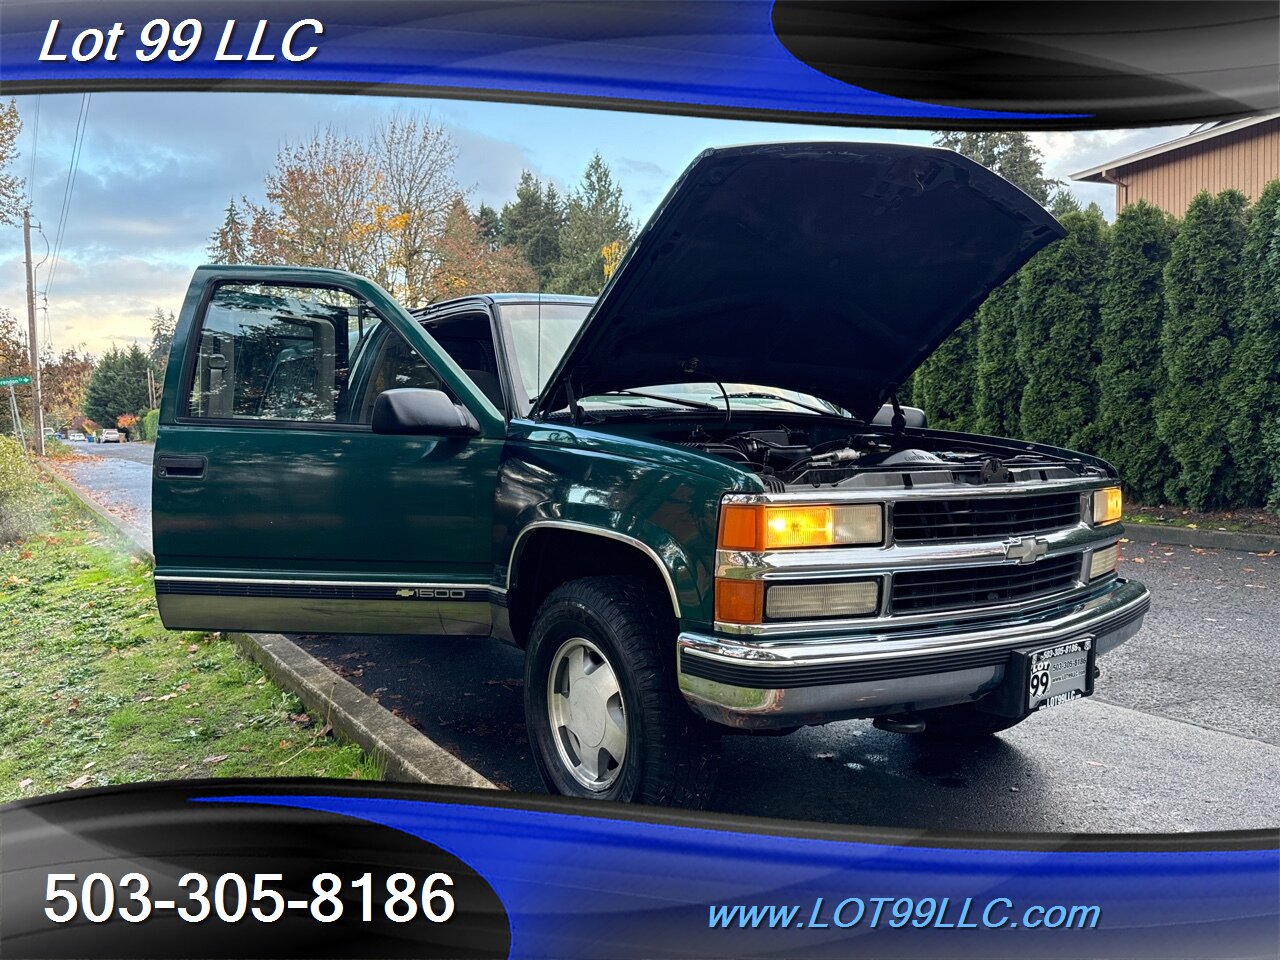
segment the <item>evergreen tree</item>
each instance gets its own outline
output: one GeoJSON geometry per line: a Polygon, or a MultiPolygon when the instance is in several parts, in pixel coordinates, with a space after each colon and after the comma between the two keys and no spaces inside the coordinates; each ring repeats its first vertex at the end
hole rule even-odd
{"type": "Polygon", "coordinates": [[[1164,318],[1164,273],[1175,232],[1175,222],[1160,209],[1142,200],[1122,210],[1112,228],[1101,295],[1098,386],[1099,398],[1095,452],[1115,464],[1131,496],[1144,503],[1160,502],[1171,474],[1169,452],[1154,429],[1154,404],[1164,377],[1160,349],[1160,336],[1164,318]]]}
{"type": "Polygon", "coordinates": [[[162,383],[167,366],[172,342],[176,327],[176,318],[172,311],[166,312],[158,306],[150,319],[152,337],[148,357],[156,376],[157,381],[162,383]]]}
{"type": "Polygon", "coordinates": [[[126,352],[115,347],[101,358],[94,370],[85,395],[84,412],[88,417],[104,427],[114,427],[120,415],[133,415],[148,404],[147,370],[149,366],[148,356],[134,343],[126,352]]]}
{"type": "Polygon", "coordinates": [[[1264,426],[1280,415],[1280,180],[1269,182],[1253,208],[1242,253],[1243,297],[1241,308],[1233,313],[1233,339],[1235,347],[1226,382],[1226,397],[1232,409],[1226,436],[1238,472],[1236,493],[1241,504],[1260,505],[1267,501],[1272,483],[1263,438],[1264,426]]]}
{"type": "Polygon", "coordinates": [[[914,404],[925,410],[931,428],[968,432],[974,428],[976,416],[975,406],[978,314],[963,322],[918,368],[913,379],[912,395],[914,404]]]}
{"type": "Polygon", "coordinates": [[[223,225],[211,235],[207,252],[211,262],[221,264],[240,264],[250,262],[249,252],[248,229],[233,197],[226,208],[223,225]]]}
{"type": "Polygon", "coordinates": [[[1062,182],[1045,176],[1042,155],[1026,133],[1013,131],[995,132],[969,131],[948,131],[935,133],[934,139],[935,145],[954,150],[992,170],[1017,186],[1042,205],[1048,204],[1051,194],[1062,182]]]}
{"type": "Polygon", "coordinates": [[[1017,436],[1020,429],[1020,404],[1026,379],[1017,359],[1017,320],[1019,273],[1013,276],[987,298],[977,313],[975,413],[974,429],[979,433],[1007,437],[1017,436]]]}
{"type": "Polygon", "coordinates": [[[611,171],[597,152],[590,161],[579,185],[571,194],[566,211],[565,224],[560,236],[560,260],[553,272],[552,285],[557,292],[569,294],[598,295],[606,281],[606,255],[612,244],[618,243],[624,248],[629,246],[634,234],[629,207],[624,202],[621,187],[614,182],[611,171]]]}
{"type": "Polygon", "coordinates": [[[1060,188],[1053,195],[1048,205],[1048,209],[1054,216],[1059,219],[1068,213],[1078,212],[1083,209],[1078,200],[1072,192],[1064,188],[1060,188]]]}
{"type": "Polygon", "coordinates": [[[1232,360],[1231,315],[1239,306],[1242,283],[1240,260],[1246,232],[1247,199],[1237,190],[1228,190],[1214,197],[1205,190],[1194,198],[1172,247],[1165,274],[1165,314],[1161,337],[1166,378],[1157,399],[1157,427],[1181,474],[1167,486],[1167,495],[1197,510],[1230,506],[1237,478],[1227,441],[1228,405],[1225,386],[1232,360]]]}
{"type": "Polygon", "coordinates": [[[1097,407],[1096,382],[1099,285],[1106,252],[1107,223],[1098,213],[1087,211],[1065,215],[1062,222],[1068,235],[1039,253],[1023,269],[1019,285],[1017,321],[1017,358],[1027,377],[1020,404],[1021,422],[1019,437],[1071,448],[1088,446],[1088,429],[1095,417],[1097,407]]]}
{"type": "Polygon", "coordinates": [[[560,259],[560,238],[565,216],[564,205],[553,184],[544,184],[526,169],[522,174],[516,189],[516,201],[504,205],[499,216],[501,244],[515,248],[529,262],[537,274],[540,291],[548,288],[555,268],[560,259]]]}
{"type": "MultiPolygon", "coordinates": [[[[1007,408],[1021,399],[1021,375],[1013,361],[1011,287],[1002,294],[996,293],[970,318],[921,365],[914,382],[916,404],[923,407],[929,415],[931,424],[943,429],[977,430],[985,420],[978,403],[986,403],[985,421],[990,433],[1016,434],[1017,420],[1007,421],[1007,408]],[[982,369],[983,314],[986,310],[986,362],[982,369]],[[991,377],[992,383],[984,388],[985,378],[991,377]]],[[[935,133],[935,145],[958,151],[1009,180],[1043,205],[1060,183],[1044,175],[1042,155],[1024,132],[969,132],[953,131],[935,133]]],[[[1060,190],[1054,200],[1075,202],[1073,196],[1060,190]]]]}
{"type": "Polygon", "coordinates": [[[497,210],[482,202],[473,217],[476,225],[479,239],[491,252],[497,250],[501,244],[501,227],[500,216],[497,210]]]}

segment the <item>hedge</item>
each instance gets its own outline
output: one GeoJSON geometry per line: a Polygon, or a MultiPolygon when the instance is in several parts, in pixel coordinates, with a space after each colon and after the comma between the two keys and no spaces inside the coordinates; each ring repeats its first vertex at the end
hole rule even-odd
{"type": "Polygon", "coordinates": [[[1173,474],[1168,449],[1155,428],[1154,405],[1165,380],[1160,341],[1164,320],[1163,276],[1176,230],[1173,219],[1158,208],[1142,201],[1122,210],[1112,228],[1100,304],[1098,388],[1099,402],[1094,452],[1115,464],[1134,498],[1144,502],[1159,502],[1173,474]]]}
{"type": "Polygon", "coordinates": [[[1062,216],[1068,236],[1042,251],[991,296],[916,375],[916,394],[934,425],[1051,443],[1100,455],[1116,464],[1130,496],[1141,502],[1165,502],[1200,509],[1271,505],[1280,513],[1280,183],[1269,184],[1253,207],[1238,190],[1197,196],[1180,222],[1144,202],[1125,208],[1110,227],[1095,208],[1062,216]]]}
{"type": "Polygon", "coordinates": [[[0,544],[12,542],[33,532],[38,525],[42,500],[34,470],[20,444],[11,437],[0,435],[0,544]]]}

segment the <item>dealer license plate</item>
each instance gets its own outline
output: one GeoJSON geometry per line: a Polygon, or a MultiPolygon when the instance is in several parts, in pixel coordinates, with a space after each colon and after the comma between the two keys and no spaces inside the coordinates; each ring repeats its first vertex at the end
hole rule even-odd
{"type": "Polygon", "coordinates": [[[1092,694],[1092,679],[1094,644],[1092,638],[1085,638],[1034,651],[1028,654],[1027,709],[1031,711],[1062,704],[1092,694]]]}

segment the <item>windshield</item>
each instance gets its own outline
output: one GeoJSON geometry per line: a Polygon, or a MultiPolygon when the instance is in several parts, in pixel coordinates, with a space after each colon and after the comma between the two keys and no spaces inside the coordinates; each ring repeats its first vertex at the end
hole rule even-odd
{"type": "Polygon", "coordinates": [[[537,397],[580,328],[592,304],[586,303],[545,302],[504,305],[500,307],[501,316],[509,333],[512,349],[515,354],[521,382],[530,402],[537,397]]]}
{"type": "Polygon", "coordinates": [[[732,382],[699,382],[647,386],[586,397],[579,402],[584,406],[667,407],[725,409],[727,397],[731,410],[806,413],[818,415],[851,416],[846,410],[830,402],[802,392],[755,384],[732,382]]]}

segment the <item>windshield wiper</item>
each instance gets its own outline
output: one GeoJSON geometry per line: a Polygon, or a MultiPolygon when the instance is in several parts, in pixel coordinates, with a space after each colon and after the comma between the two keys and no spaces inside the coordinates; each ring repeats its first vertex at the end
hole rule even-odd
{"type": "Polygon", "coordinates": [[[680,398],[659,394],[633,390],[615,390],[597,396],[630,396],[670,403],[694,409],[721,410],[719,406],[713,403],[680,398]]]}
{"type": "Polygon", "coordinates": [[[726,394],[721,398],[727,401],[734,398],[745,399],[763,399],[788,403],[817,414],[825,416],[839,416],[838,412],[813,406],[797,400],[768,393],[760,392],[742,392],[726,394]]]}

